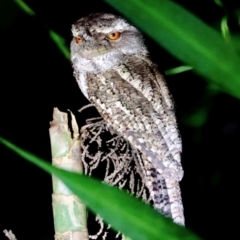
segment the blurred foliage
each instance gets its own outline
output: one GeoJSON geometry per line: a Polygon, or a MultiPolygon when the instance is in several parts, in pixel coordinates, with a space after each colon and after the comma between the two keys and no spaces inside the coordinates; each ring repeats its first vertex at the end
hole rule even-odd
{"type": "Polygon", "coordinates": [[[37,15],[35,13],[24,1],[20,0],[13,0],[23,11],[32,16],[33,16],[37,15]]]}
{"type": "Polygon", "coordinates": [[[128,236],[133,240],[144,240],[148,239],[155,240],[178,240],[182,239],[189,240],[199,240],[201,239],[185,228],[173,223],[171,219],[166,218],[153,209],[153,208],[139,200],[131,196],[122,190],[110,186],[100,182],[90,177],[56,168],[42,159],[20,148],[6,140],[0,137],[0,142],[22,157],[26,160],[36,165],[51,174],[53,174],[63,181],[70,190],[76,195],[94,212],[102,216],[107,223],[111,224],[112,227],[128,236]],[[139,209],[143,217],[139,217],[139,209]]]}
{"type": "MultiPolygon", "coordinates": [[[[124,0],[120,1],[116,0],[104,0],[109,3],[109,4],[128,17],[134,24],[138,26],[146,33],[176,57],[188,65],[193,67],[193,70],[205,77],[207,79],[219,85],[222,91],[224,91],[240,99],[240,68],[240,58],[237,54],[235,48],[232,43],[225,42],[217,31],[210,27],[198,18],[179,5],[169,0],[150,0],[147,2],[143,0],[124,0]]],[[[226,25],[225,23],[224,33],[226,36],[226,25]]]]}
{"type": "Polygon", "coordinates": [[[180,67],[173,68],[166,71],[165,72],[166,75],[171,75],[180,73],[194,69],[190,66],[178,66],[180,67]]]}
{"type": "Polygon", "coordinates": [[[69,47],[66,46],[65,39],[61,36],[52,30],[49,31],[50,36],[52,39],[56,44],[60,50],[67,59],[70,59],[70,56],[69,47]]]}

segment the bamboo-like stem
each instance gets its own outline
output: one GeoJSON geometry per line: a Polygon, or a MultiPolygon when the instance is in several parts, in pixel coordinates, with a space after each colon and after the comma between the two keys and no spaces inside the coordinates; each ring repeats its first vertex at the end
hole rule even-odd
{"type": "MultiPolygon", "coordinates": [[[[55,233],[55,240],[87,240],[88,236],[86,216],[86,208],[79,198],[72,194],[72,193],[59,179],[52,175],[53,185],[53,191],[52,198],[55,233]]],[[[82,173],[82,168],[79,137],[78,128],[74,115],[70,112],[72,120],[71,124],[73,132],[72,137],[68,125],[69,124],[67,113],[60,112],[57,108],[54,108],[53,115],[53,120],[50,124],[50,135],[52,155],[52,161],[53,165],[63,169],[82,173]]]]}

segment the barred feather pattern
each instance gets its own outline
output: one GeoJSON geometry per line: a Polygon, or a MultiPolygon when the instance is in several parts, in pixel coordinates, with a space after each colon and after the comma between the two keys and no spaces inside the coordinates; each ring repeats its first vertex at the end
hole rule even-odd
{"type": "MultiPolygon", "coordinates": [[[[141,152],[132,148],[128,141],[127,141],[116,133],[113,129],[107,129],[107,125],[102,121],[94,123],[88,124],[81,129],[81,145],[83,169],[85,174],[97,178],[102,181],[118,188],[127,190],[131,194],[141,199],[145,202],[154,206],[159,206],[158,211],[165,214],[166,217],[172,217],[172,211],[169,204],[172,195],[169,191],[166,180],[154,169],[150,170],[151,174],[151,181],[157,192],[161,192],[157,200],[159,204],[155,204],[145,181],[146,172],[144,166],[144,157],[141,152]]],[[[89,239],[101,239],[105,240],[112,239],[125,239],[125,236],[112,230],[110,225],[105,224],[99,215],[88,214],[88,223],[89,239]]]]}
{"type": "Polygon", "coordinates": [[[149,192],[155,208],[162,213],[172,218],[174,222],[184,226],[184,218],[179,183],[183,176],[183,171],[181,163],[181,157],[182,145],[176,122],[173,102],[165,81],[163,77],[159,72],[156,66],[148,57],[148,52],[144,44],[142,35],[136,28],[120,17],[111,14],[97,13],[80,19],[72,26],[73,39],[71,43],[71,59],[74,70],[74,75],[81,90],[85,96],[97,109],[106,124],[108,129],[113,129],[115,133],[129,143],[132,149],[141,153],[142,161],[137,163],[142,173],[142,179],[149,192]],[[117,39],[108,38],[112,35],[117,39]]]}

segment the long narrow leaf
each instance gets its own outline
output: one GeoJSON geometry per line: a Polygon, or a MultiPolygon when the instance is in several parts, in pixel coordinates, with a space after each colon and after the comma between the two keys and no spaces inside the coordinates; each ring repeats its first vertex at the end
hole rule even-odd
{"type": "Polygon", "coordinates": [[[169,219],[165,218],[155,211],[149,206],[119,189],[109,186],[89,177],[75,173],[62,170],[52,166],[43,160],[19,148],[13,144],[2,138],[0,138],[0,142],[24,158],[46,171],[53,174],[62,180],[76,195],[80,197],[83,202],[94,212],[99,214],[116,229],[127,235],[133,240],[175,240],[179,239],[192,240],[197,240],[200,239],[186,229],[175,224],[169,219]]]}
{"type": "Polygon", "coordinates": [[[169,0],[112,0],[105,0],[105,1],[128,17],[134,24],[138,26],[172,54],[182,61],[186,64],[192,66],[195,71],[210,80],[220,85],[221,89],[236,97],[240,98],[240,58],[235,51],[234,47],[224,41],[220,33],[211,28],[195,16],[177,4],[169,0]]]}

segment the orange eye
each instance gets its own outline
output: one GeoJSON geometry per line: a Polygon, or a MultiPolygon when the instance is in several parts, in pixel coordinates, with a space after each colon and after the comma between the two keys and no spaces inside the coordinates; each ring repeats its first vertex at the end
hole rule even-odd
{"type": "Polygon", "coordinates": [[[78,37],[74,37],[76,43],[78,44],[82,43],[82,38],[78,37]]]}
{"type": "Polygon", "coordinates": [[[121,34],[121,33],[117,31],[118,32],[114,32],[109,34],[108,35],[107,37],[111,40],[116,40],[120,38],[121,34]]]}

